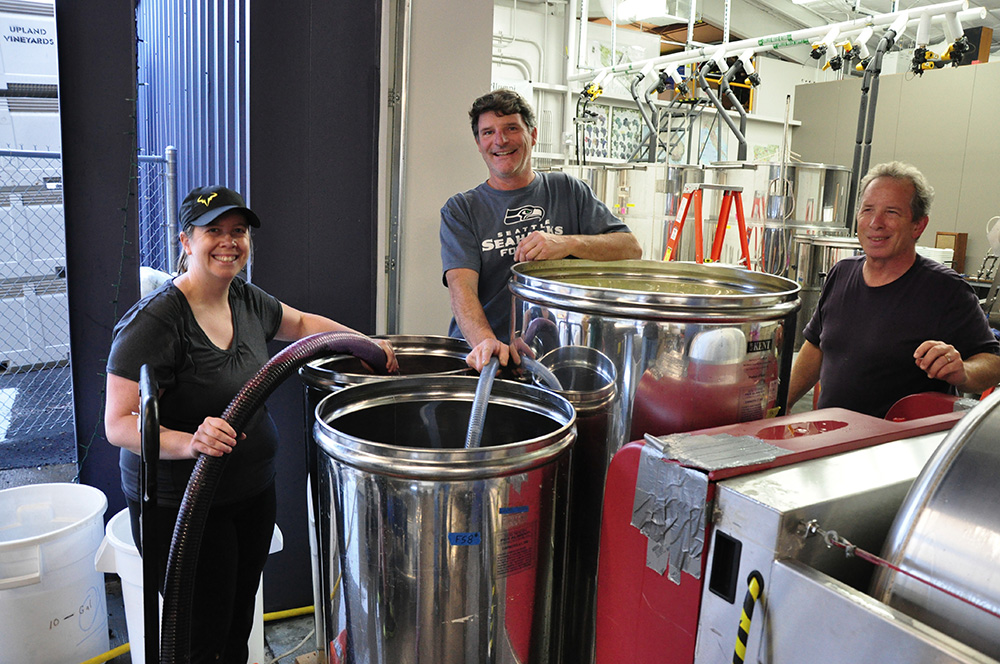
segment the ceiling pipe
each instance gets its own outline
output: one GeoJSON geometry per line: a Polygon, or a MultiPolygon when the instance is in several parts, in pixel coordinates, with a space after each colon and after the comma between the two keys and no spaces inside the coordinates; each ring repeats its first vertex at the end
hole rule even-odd
{"type": "MultiPolygon", "coordinates": [[[[705,78],[705,73],[709,65],[698,67],[697,81],[699,85],[730,129],[736,137],[738,142],[738,161],[746,161],[747,143],[744,132],[745,126],[745,111],[741,116],[742,129],[736,124],[724,108],[722,102],[708,84],[705,78]]],[[[720,73],[724,79],[729,69],[725,59],[721,56],[711,58],[718,69],[720,67],[720,73]]],[[[741,66],[738,60],[735,66],[741,66]]],[[[737,100],[737,105],[742,109],[737,100]]]]}
{"type": "MultiPolygon", "coordinates": [[[[895,12],[874,16],[861,18],[834,24],[762,37],[731,42],[726,45],[727,52],[738,52],[749,48],[757,52],[768,50],[785,43],[817,38],[826,35],[833,27],[837,27],[841,34],[857,32],[869,26],[877,27],[890,25],[901,16],[907,16],[906,12],[895,12]]],[[[651,62],[657,67],[670,63],[679,64],[696,63],[711,58],[719,46],[710,46],[615,66],[588,72],[578,72],[570,77],[570,82],[591,78],[601,71],[607,70],[614,74],[637,73],[651,62]]],[[[926,12],[936,17],[949,13],[963,12],[968,9],[968,0],[956,0],[920,8],[922,12],[926,12]]],[[[979,8],[976,12],[985,16],[985,9],[979,8]]]]}

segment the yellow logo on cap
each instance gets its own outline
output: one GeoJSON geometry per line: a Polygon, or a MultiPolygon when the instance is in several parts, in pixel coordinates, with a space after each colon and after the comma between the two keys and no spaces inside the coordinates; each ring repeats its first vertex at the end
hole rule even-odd
{"type": "Polygon", "coordinates": [[[213,193],[206,199],[202,197],[197,197],[197,202],[204,204],[207,208],[210,205],[212,200],[219,194],[213,193]]]}

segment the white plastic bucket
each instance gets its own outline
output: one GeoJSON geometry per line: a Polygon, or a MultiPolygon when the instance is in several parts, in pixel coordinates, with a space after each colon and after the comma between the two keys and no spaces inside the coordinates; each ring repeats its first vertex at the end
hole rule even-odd
{"type": "Polygon", "coordinates": [[[90,486],[67,483],[28,485],[0,491],[0,650],[0,663],[7,664],[81,662],[106,652],[109,646],[104,575],[94,569],[93,560],[101,541],[107,499],[101,491],[90,486]]]}
{"type": "MultiPolygon", "coordinates": [[[[96,554],[96,566],[99,571],[116,573],[120,576],[132,664],[145,664],[144,641],[143,586],[142,562],[132,537],[129,512],[127,508],[118,513],[108,522],[104,539],[96,554]]],[[[249,641],[249,655],[248,664],[258,664],[265,661],[263,621],[262,583],[257,590],[254,621],[249,641]]],[[[276,524],[268,553],[274,553],[283,549],[283,538],[280,530],[276,524]]],[[[159,606],[162,612],[162,596],[159,606]]]]}

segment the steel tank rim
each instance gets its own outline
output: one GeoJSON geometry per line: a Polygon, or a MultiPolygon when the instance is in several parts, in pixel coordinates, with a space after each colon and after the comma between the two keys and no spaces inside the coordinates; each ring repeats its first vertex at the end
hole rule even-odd
{"type": "MultiPolygon", "coordinates": [[[[819,162],[785,162],[784,166],[786,170],[799,169],[819,169],[831,171],[837,171],[850,173],[851,169],[849,167],[836,164],[831,164],[819,162]]],[[[779,162],[770,162],[764,165],[771,169],[779,169],[783,165],[779,162]]]]}
{"type": "MultiPolygon", "coordinates": [[[[537,360],[553,372],[566,368],[584,367],[601,376],[607,382],[598,389],[589,391],[566,389],[561,390],[557,393],[566,399],[577,409],[578,415],[601,408],[612,401],[617,395],[617,370],[612,360],[596,349],[585,346],[558,346],[537,360]]],[[[536,376],[533,384],[540,385],[540,378],[536,376]]]]}
{"type": "Polygon", "coordinates": [[[556,426],[552,432],[529,439],[474,449],[456,448],[432,449],[409,447],[369,440],[337,430],[329,421],[372,407],[399,403],[444,400],[473,402],[479,378],[468,376],[433,376],[429,377],[405,377],[390,381],[364,383],[347,387],[324,397],[315,409],[314,439],[321,450],[330,457],[353,468],[377,474],[424,480],[458,480],[484,478],[520,473],[545,464],[567,451],[576,439],[576,410],[568,400],[553,392],[531,385],[505,380],[495,381],[489,403],[512,407],[551,418],[556,426]]]}
{"type": "MultiPolygon", "coordinates": [[[[351,357],[347,355],[334,355],[312,361],[302,366],[298,371],[300,379],[308,386],[326,391],[340,389],[349,385],[400,379],[406,376],[363,374],[336,371],[327,366],[351,357]]],[[[463,363],[471,349],[464,340],[451,337],[428,335],[378,335],[370,338],[389,341],[398,355],[427,355],[460,359],[463,363]]],[[[461,369],[422,375],[464,375],[472,372],[467,366],[461,369]]]]}
{"type": "Polygon", "coordinates": [[[860,241],[855,237],[835,237],[813,236],[809,243],[817,247],[825,247],[844,248],[861,249],[860,241]]]}
{"type": "Polygon", "coordinates": [[[698,322],[748,322],[778,318],[798,310],[801,305],[797,295],[802,288],[792,280],[761,272],[750,272],[736,267],[680,262],[633,260],[601,262],[568,259],[514,264],[508,288],[514,296],[532,304],[626,319],[660,320],[665,319],[698,322]],[[703,295],[672,293],[661,293],[605,287],[581,286],[568,281],[560,281],[552,277],[605,277],[632,278],[665,276],[669,271],[674,282],[715,284],[743,292],[703,295]],[[753,291],[752,283],[770,286],[771,292],[753,291]]]}

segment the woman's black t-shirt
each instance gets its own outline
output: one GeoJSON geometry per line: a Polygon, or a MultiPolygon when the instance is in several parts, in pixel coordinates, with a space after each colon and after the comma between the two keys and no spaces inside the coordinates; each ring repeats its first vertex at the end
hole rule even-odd
{"type": "MultiPolygon", "coordinates": [[[[136,303],[115,327],[107,369],[110,374],[138,382],[140,367],[149,363],[160,389],[159,407],[160,425],[171,429],[193,433],[207,416],[219,417],[242,387],[270,359],[266,345],[277,333],[282,317],[281,302],[260,289],[236,278],[230,286],[229,302],[232,313],[234,336],[229,349],[220,349],[212,343],[197,322],[184,295],[172,282],[168,282],[136,303]]],[[[249,421],[244,431],[247,438],[240,440],[230,455],[213,501],[222,504],[234,502],[256,494],[274,480],[277,431],[266,409],[261,409],[249,421]]],[[[158,468],[158,505],[179,506],[195,460],[160,461],[158,468]]],[[[140,471],[140,456],[122,448],[120,455],[123,491],[130,499],[139,500],[138,480],[140,471]]]]}

